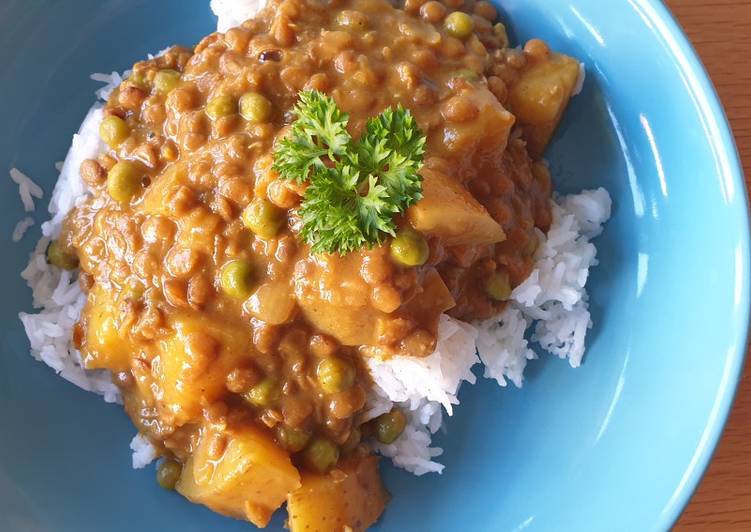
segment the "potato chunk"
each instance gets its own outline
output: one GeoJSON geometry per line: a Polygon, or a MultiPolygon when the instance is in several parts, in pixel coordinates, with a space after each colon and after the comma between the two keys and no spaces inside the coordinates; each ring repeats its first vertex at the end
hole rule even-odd
{"type": "Polygon", "coordinates": [[[174,197],[180,186],[187,183],[187,172],[183,165],[170,165],[158,176],[153,181],[144,194],[140,207],[143,212],[150,214],[157,214],[167,216],[171,215],[170,208],[171,202],[174,201],[174,197]]]}
{"type": "Polygon", "coordinates": [[[98,369],[103,368],[114,372],[129,370],[131,358],[138,349],[126,334],[121,334],[115,314],[117,307],[113,293],[104,289],[101,284],[95,284],[89,294],[85,315],[87,319],[84,362],[86,369],[98,369]]]}
{"type": "Polygon", "coordinates": [[[369,306],[351,307],[353,306],[331,304],[323,299],[307,298],[300,300],[300,306],[306,319],[312,323],[316,328],[335,338],[344,345],[354,346],[361,345],[372,345],[377,341],[373,325],[384,314],[369,306]]]}
{"type": "Polygon", "coordinates": [[[232,323],[217,323],[205,318],[187,315],[176,315],[172,321],[173,333],[158,341],[158,355],[151,363],[152,373],[160,391],[156,395],[160,414],[178,426],[200,415],[201,405],[213,402],[223,393],[226,376],[236,364],[238,359],[246,355],[251,348],[250,337],[238,334],[232,323]]]}
{"type": "Polygon", "coordinates": [[[579,62],[572,58],[561,54],[553,53],[544,60],[531,62],[521,73],[519,81],[510,88],[508,106],[517,119],[517,124],[521,126],[531,157],[536,158],[542,155],[556,128],[571,98],[579,76],[579,62]]]}
{"type": "Polygon", "coordinates": [[[408,218],[415,229],[427,235],[439,237],[445,246],[493,244],[505,240],[505,235],[501,227],[463,185],[450,177],[433,169],[423,168],[423,199],[408,210],[408,218]]]}
{"type": "Polygon", "coordinates": [[[469,109],[475,109],[476,116],[463,120],[447,120],[442,129],[429,136],[432,153],[448,153],[456,160],[462,161],[456,167],[463,175],[451,176],[460,180],[465,180],[484,166],[488,159],[494,159],[502,154],[507,144],[515,119],[512,113],[507,110],[487,88],[477,86],[470,89],[463,89],[460,94],[461,100],[469,104],[469,109]]]}
{"type": "Polygon", "coordinates": [[[259,527],[266,527],[274,511],[280,507],[291,492],[300,487],[300,475],[291,462],[288,454],[279,448],[271,438],[259,429],[247,426],[241,429],[222,432],[205,428],[197,447],[185,464],[180,478],[176,486],[176,490],[192,502],[202,504],[219,513],[239,519],[245,519],[259,527]],[[211,455],[217,438],[224,439],[224,451],[218,458],[211,455]]]}
{"type": "Polygon", "coordinates": [[[378,458],[374,456],[352,457],[344,462],[339,469],[325,476],[309,474],[302,475],[302,487],[290,494],[288,501],[289,525],[291,532],[342,532],[348,529],[357,532],[364,531],[379,518],[389,497],[381,482],[378,469],[378,458]]]}
{"type": "Polygon", "coordinates": [[[361,253],[351,253],[343,256],[320,256],[308,261],[309,269],[296,271],[293,283],[298,304],[306,320],[317,329],[335,338],[344,345],[372,345],[377,341],[373,325],[384,314],[371,306],[369,286],[361,279],[359,271],[363,261],[361,253]]]}

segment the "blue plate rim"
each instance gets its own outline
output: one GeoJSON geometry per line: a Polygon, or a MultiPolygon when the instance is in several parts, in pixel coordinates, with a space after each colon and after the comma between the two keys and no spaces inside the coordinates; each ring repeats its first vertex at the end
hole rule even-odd
{"type": "Polygon", "coordinates": [[[662,530],[672,529],[691,500],[708,469],[726,425],[737,394],[745,363],[751,317],[751,289],[749,285],[751,270],[749,199],[742,166],[732,130],[716,89],[695,48],[669,8],[660,0],[626,0],[657,36],[662,40],[678,63],[680,71],[684,75],[706,131],[708,141],[716,160],[720,165],[723,181],[733,184],[734,196],[729,202],[729,207],[742,210],[739,214],[744,222],[737,230],[739,246],[736,250],[736,272],[740,270],[741,276],[736,273],[735,287],[738,302],[732,310],[744,324],[732,340],[742,349],[736,349],[726,357],[723,378],[698,446],[681,480],[663,509],[656,524],[662,530]]]}

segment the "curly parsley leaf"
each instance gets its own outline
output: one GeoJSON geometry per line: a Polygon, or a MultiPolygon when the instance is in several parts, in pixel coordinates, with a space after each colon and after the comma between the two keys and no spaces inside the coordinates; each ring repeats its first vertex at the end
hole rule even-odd
{"type": "Polygon", "coordinates": [[[404,209],[422,198],[422,179],[418,172],[424,155],[426,138],[416,125],[412,114],[400,105],[394,110],[389,108],[376,117],[371,118],[367,123],[366,130],[357,147],[359,160],[364,172],[377,176],[380,182],[388,191],[389,196],[398,200],[400,209],[404,209]]]}
{"type": "Polygon", "coordinates": [[[369,120],[362,138],[356,143],[346,130],[348,115],[339,109],[333,99],[316,91],[305,91],[300,94],[300,101],[294,109],[297,118],[288,137],[281,141],[274,155],[274,168],[283,178],[309,183],[300,208],[302,238],[310,244],[314,253],[348,253],[364,247],[380,244],[385,236],[395,234],[394,217],[422,198],[422,180],[419,173],[425,149],[425,136],[417,126],[411,113],[402,107],[387,110],[369,120]]]}
{"type": "Polygon", "coordinates": [[[349,151],[352,140],[346,128],[349,116],[339,109],[331,98],[317,91],[305,91],[300,93],[300,100],[292,111],[297,118],[292,127],[291,134],[283,139],[275,154],[274,169],[284,178],[302,182],[308,179],[311,169],[320,169],[324,167],[324,156],[333,162],[349,151]]]}
{"type": "Polygon", "coordinates": [[[311,182],[305,193],[300,210],[302,221],[301,235],[315,253],[327,252],[348,253],[381,241],[383,233],[393,235],[395,227],[393,217],[397,210],[388,197],[385,187],[378,184],[374,175],[369,179],[364,192],[360,190],[359,172],[350,165],[335,169],[331,168],[326,170],[326,178],[319,174],[311,182]]]}

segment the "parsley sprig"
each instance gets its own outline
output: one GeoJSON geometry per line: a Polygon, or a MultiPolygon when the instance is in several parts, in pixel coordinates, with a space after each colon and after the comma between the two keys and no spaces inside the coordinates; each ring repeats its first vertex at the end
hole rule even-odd
{"type": "Polygon", "coordinates": [[[425,136],[416,124],[412,114],[400,105],[395,109],[389,108],[367,122],[364,133],[358,141],[353,140],[346,128],[350,116],[340,110],[332,98],[317,91],[303,91],[293,111],[296,117],[289,135],[280,142],[274,154],[274,168],[283,178],[309,184],[304,195],[299,212],[302,220],[301,237],[311,245],[313,253],[346,253],[368,246],[380,244],[387,235],[395,235],[395,215],[402,212],[422,198],[422,179],[419,173],[425,149],[425,136]]]}

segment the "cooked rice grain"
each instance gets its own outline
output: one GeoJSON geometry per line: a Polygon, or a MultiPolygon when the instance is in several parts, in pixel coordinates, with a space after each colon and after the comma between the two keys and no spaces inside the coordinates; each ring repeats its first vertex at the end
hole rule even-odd
{"type": "Polygon", "coordinates": [[[12,232],[11,238],[13,242],[19,242],[23,237],[29,228],[33,226],[35,222],[32,217],[25,217],[17,223],[12,232]]]}

